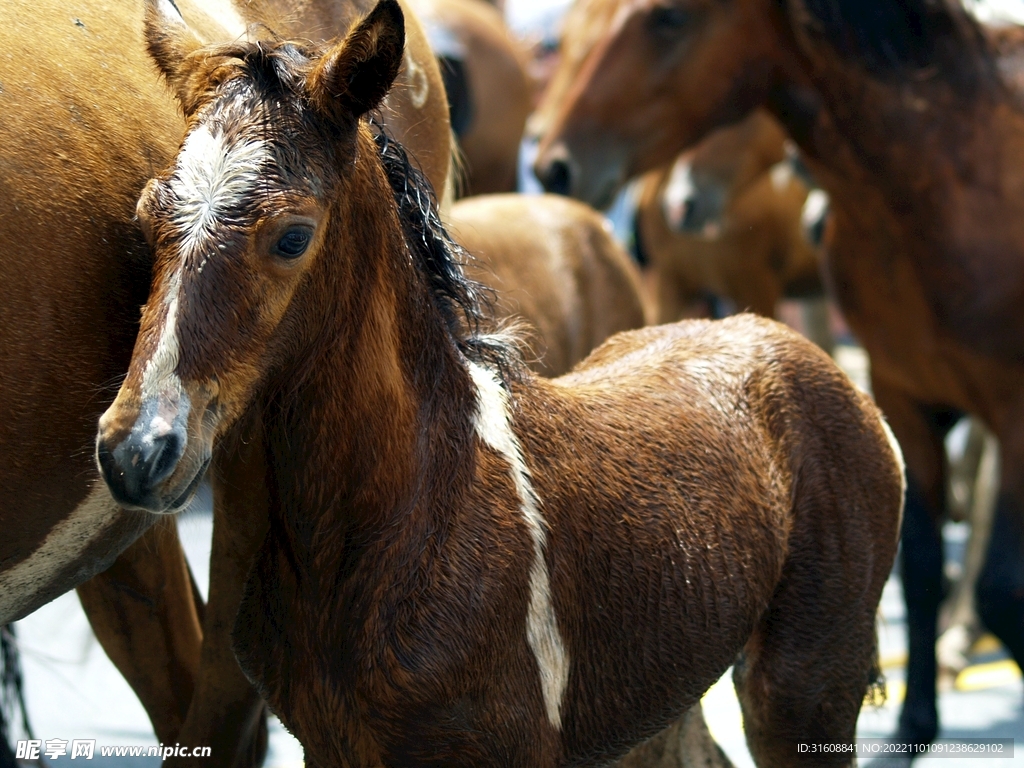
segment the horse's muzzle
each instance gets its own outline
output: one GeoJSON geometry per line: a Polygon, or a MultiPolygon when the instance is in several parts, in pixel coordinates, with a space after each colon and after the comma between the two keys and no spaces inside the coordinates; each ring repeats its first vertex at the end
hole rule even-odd
{"type": "Polygon", "coordinates": [[[554,146],[542,156],[538,157],[534,165],[534,172],[546,191],[550,193],[568,196],[573,193],[573,171],[571,159],[564,145],[559,144],[554,146]]]}
{"type": "Polygon", "coordinates": [[[187,504],[196,489],[209,462],[208,452],[197,462],[183,461],[189,441],[188,424],[191,409],[188,397],[183,391],[174,398],[173,407],[168,407],[167,398],[161,396],[144,400],[127,432],[114,426],[117,422],[116,403],[101,420],[96,445],[96,461],[102,476],[115,500],[125,507],[157,513],[175,512],[187,504]]]}

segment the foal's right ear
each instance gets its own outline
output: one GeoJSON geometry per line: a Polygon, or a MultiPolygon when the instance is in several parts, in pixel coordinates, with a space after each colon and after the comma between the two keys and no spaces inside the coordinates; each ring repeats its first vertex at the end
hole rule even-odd
{"type": "Polygon", "coordinates": [[[318,62],[308,77],[307,88],[310,101],[323,114],[342,124],[350,123],[378,106],[391,88],[403,60],[405,39],[404,15],[397,0],[380,0],[373,10],[353,28],[344,41],[333,46],[318,62]]]}
{"type": "Polygon", "coordinates": [[[181,97],[186,74],[182,65],[189,55],[203,46],[202,42],[190,29],[172,0],[145,0],[144,33],[148,52],[173,90],[181,97]]]}

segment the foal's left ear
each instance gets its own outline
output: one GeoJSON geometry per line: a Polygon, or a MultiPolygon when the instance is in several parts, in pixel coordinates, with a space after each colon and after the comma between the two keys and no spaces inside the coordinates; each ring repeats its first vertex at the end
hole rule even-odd
{"type": "Polygon", "coordinates": [[[380,0],[374,9],[352,29],[344,41],[335,45],[320,59],[307,80],[308,95],[313,105],[323,114],[343,124],[351,122],[378,106],[387,94],[399,70],[403,58],[405,38],[404,17],[397,0],[380,0]]]}
{"type": "Polygon", "coordinates": [[[188,26],[173,0],[146,0],[144,16],[144,32],[148,52],[173,90],[182,98],[185,73],[183,64],[190,54],[202,47],[203,43],[188,26]]]}

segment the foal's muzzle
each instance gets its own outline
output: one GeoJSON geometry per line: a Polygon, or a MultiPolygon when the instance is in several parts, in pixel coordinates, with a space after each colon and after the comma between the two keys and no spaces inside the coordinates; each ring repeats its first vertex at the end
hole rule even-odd
{"type": "Polygon", "coordinates": [[[202,478],[209,461],[210,451],[194,445],[186,458],[186,450],[189,446],[189,422],[192,415],[188,395],[179,390],[170,397],[166,393],[144,400],[129,427],[121,426],[130,415],[116,402],[101,419],[96,445],[96,460],[103,478],[115,500],[123,506],[158,513],[178,511],[190,501],[202,478]]]}

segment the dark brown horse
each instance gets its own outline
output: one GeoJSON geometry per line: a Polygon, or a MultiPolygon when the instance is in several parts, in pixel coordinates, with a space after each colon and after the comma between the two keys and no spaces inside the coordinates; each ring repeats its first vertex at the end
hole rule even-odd
{"type": "MultiPolygon", "coordinates": [[[[483,332],[472,285],[466,281],[421,178],[397,143],[361,119],[387,94],[401,59],[404,26],[397,2],[384,0],[343,41],[326,49],[270,37],[200,48],[177,17],[150,3],[150,48],[168,79],[179,84],[188,127],[177,161],[148,185],[137,210],[158,261],[128,377],[100,425],[96,456],[115,497],[131,507],[164,510],[195,482],[223,434],[257,405],[265,428],[272,525],[249,579],[234,633],[243,667],[305,747],[308,765],[564,765],[612,759],[678,717],[734,660],[752,751],[764,765],[794,762],[797,742],[848,742],[875,664],[874,614],[896,547],[903,490],[898,451],[875,407],[817,348],[775,323],[750,317],[658,327],[616,336],[567,376],[550,382],[527,373],[506,341],[483,332]]],[[[847,764],[850,757],[831,755],[821,762],[847,764]]]]}
{"type": "MultiPolygon", "coordinates": [[[[174,156],[183,129],[179,109],[145,53],[141,7],[129,2],[68,4],[46,0],[38,3],[3,3],[0,12],[0,224],[0,508],[0,624],[17,618],[106,568],[136,538],[142,535],[108,570],[80,587],[81,600],[103,646],[139,695],[161,741],[212,745],[219,765],[258,760],[262,704],[236,666],[228,639],[250,555],[244,537],[262,529],[251,513],[267,506],[255,490],[233,529],[223,507],[218,508],[210,611],[197,604],[172,520],[117,507],[95,472],[92,457],[96,418],[105,409],[128,362],[151,277],[151,254],[134,219],[135,200],[147,179],[174,156]]],[[[422,32],[410,16],[410,55],[384,113],[394,130],[412,144],[432,182],[444,188],[451,148],[440,76],[422,32]]],[[[245,35],[246,21],[230,2],[178,3],[198,34],[213,40],[245,35]]],[[[341,3],[307,3],[307,38],[319,4],[339,14],[341,3]]]]}
{"type": "Polygon", "coordinates": [[[903,574],[910,628],[908,686],[899,737],[921,743],[937,735],[934,646],[943,557],[938,524],[945,488],[942,436],[963,410],[981,418],[998,436],[1003,453],[1001,492],[987,562],[978,582],[977,605],[982,620],[1024,665],[1024,302],[1024,133],[1019,30],[989,32],[952,0],[891,2],[876,0],[723,0],[625,1],[584,67],[542,148],[541,173],[578,196],[599,203],[628,175],[661,163],[714,128],[763,104],[776,114],[800,146],[814,174],[832,196],[836,238],[828,260],[832,284],[848,322],[871,355],[873,391],[905,450],[910,478],[904,538],[903,574]]]}

